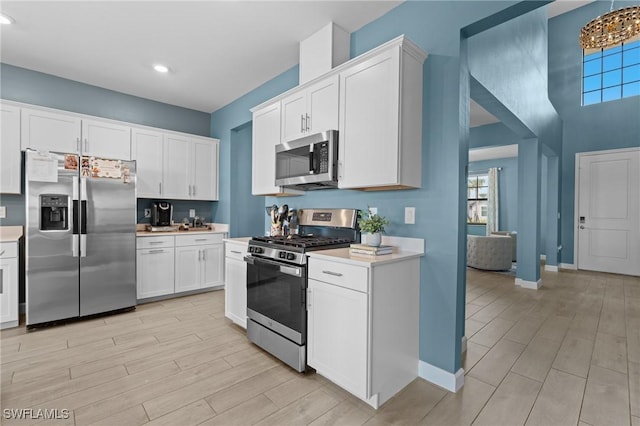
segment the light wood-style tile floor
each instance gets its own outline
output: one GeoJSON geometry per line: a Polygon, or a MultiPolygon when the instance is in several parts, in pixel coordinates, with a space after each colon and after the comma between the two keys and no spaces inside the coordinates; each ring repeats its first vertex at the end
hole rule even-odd
{"type": "Polygon", "coordinates": [[[640,425],[640,278],[581,272],[543,273],[544,287],[537,291],[514,288],[513,277],[468,269],[466,323],[468,350],[464,357],[465,387],[455,395],[418,378],[377,412],[316,374],[299,375],[247,341],[242,330],[224,318],[224,295],[222,291],[142,305],[133,312],[54,327],[26,333],[23,327],[1,332],[1,424],[200,425],[361,425],[417,424],[422,425],[640,425]],[[5,418],[10,409],[32,409],[32,419],[18,421],[5,418]],[[38,409],[58,410],[59,418],[69,409],[69,418],[45,421],[38,409]]]}

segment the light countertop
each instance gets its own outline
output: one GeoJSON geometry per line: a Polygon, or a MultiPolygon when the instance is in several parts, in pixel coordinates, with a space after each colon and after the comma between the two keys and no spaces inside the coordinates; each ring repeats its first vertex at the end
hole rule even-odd
{"type": "Polygon", "coordinates": [[[338,249],[332,249],[312,251],[307,253],[309,257],[349,264],[361,266],[372,267],[378,265],[403,261],[424,256],[424,253],[420,252],[406,251],[401,251],[385,255],[372,256],[351,254],[349,248],[340,248],[338,249]]]}
{"type": "Polygon", "coordinates": [[[16,242],[22,237],[23,233],[23,226],[0,226],[0,242],[16,242]]]}
{"type": "Polygon", "coordinates": [[[209,229],[182,231],[178,230],[176,231],[156,232],[146,231],[146,224],[138,224],[137,229],[136,236],[140,237],[155,236],[168,236],[207,234],[218,233],[228,233],[229,227],[227,224],[212,223],[214,224],[208,224],[212,227],[209,229]]]}
{"type": "Polygon", "coordinates": [[[251,237],[237,237],[233,238],[229,238],[223,239],[223,241],[228,242],[235,243],[248,244],[248,242],[253,238],[251,237]]]}

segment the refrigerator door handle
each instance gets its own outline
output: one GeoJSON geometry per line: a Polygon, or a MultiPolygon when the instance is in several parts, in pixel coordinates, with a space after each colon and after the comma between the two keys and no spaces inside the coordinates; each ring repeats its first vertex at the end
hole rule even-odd
{"type": "Polygon", "coordinates": [[[78,237],[80,237],[80,257],[86,257],[86,244],[87,240],[86,239],[87,235],[86,234],[82,234],[78,237]]]}
{"type": "Polygon", "coordinates": [[[80,215],[80,257],[86,257],[86,245],[87,223],[87,178],[80,177],[80,204],[81,208],[80,215]]]}
{"type": "Polygon", "coordinates": [[[79,255],[79,235],[77,234],[73,234],[72,237],[72,257],[78,257],[79,255]]]}

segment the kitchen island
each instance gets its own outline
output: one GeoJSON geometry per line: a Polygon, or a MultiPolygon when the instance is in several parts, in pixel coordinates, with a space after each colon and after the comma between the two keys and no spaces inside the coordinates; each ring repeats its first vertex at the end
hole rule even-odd
{"type": "Polygon", "coordinates": [[[373,256],[351,254],[348,248],[333,249],[310,252],[308,261],[309,271],[307,302],[308,319],[307,350],[307,363],[322,375],[364,401],[376,409],[402,389],[418,376],[419,356],[419,311],[420,257],[424,256],[424,239],[395,238],[382,242],[396,246],[396,250],[393,254],[373,256]]]}

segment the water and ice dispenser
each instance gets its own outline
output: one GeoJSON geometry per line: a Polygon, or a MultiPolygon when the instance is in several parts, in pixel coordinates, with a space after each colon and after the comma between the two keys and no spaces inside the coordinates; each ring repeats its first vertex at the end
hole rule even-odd
{"type": "Polygon", "coordinates": [[[40,230],[44,231],[59,230],[68,230],[69,226],[68,195],[59,194],[40,195],[40,230]]]}

